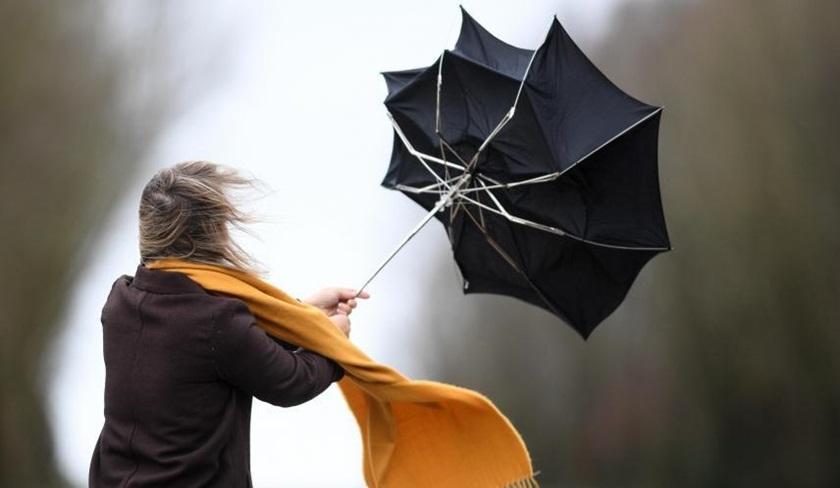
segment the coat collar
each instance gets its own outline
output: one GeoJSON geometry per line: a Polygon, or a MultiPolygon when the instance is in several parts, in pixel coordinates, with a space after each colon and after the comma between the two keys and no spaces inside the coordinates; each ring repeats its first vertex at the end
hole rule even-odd
{"type": "Polygon", "coordinates": [[[182,273],[148,268],[141,263],[137,268],[131,286],[144,291],[155,293],[168,294],[207,293],[201,286],[182,273]]]}

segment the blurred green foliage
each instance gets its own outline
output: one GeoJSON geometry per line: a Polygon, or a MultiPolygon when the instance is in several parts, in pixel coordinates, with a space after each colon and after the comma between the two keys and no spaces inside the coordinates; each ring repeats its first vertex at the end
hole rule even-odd
{"type": "Polygon", "coordinates": [[[833,1],[740,0],[660,1],[626,3],[615,15],[611,30],[600,46],[582,46],[618,85],[645,101],[666,106],[661,133],[660,178],[674,250],[655,259],[642,273],[624,305],[585,342],[562,323],[542,311],[504,297],[459,296],[450,255],[442,250],[438,266],[431,274],[429,331],[425,354],[440,379],[478,388],[495,400],[520,429],[529,445],[543,486],[656,487],[840,486],[840,265],[835,255],[840,251],[840,122],[840,28],[840,3],[833,1]]]}
{"type": "Polygon", "coordinates": [[[154,30],[159,36],[165,32],[159,7],[146,7],[134,21],[136,34],[116,35],[107,2],[100,0],[65,2],[34,0],[6,0],[0,4],[0,209],[0,397],[0,486],[16,488],[62,486],[66,483],[56,470],[44,402],[48,346],[59,336],[60,313],[97,233],[171,106],[175,73],[163,56],[164,38],[147,35],[154,30]]]}

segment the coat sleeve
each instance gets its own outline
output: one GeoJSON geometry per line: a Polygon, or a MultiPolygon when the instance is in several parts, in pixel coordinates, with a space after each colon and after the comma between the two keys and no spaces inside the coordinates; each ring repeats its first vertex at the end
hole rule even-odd
{"type": "Polygon", "coordinates": [[[324,391],[330,384],[343,376],[344,371],[337,363],[316,353],[304,350],[290,351],[267,335],[257,324],[254,317],[240,300],[231,300],[225,313],[221,313],[214,322],[212,334],[211,347],[219,376],[225,381],[265,402],[284,407],[296,406],[310,400],[324,391]]]}

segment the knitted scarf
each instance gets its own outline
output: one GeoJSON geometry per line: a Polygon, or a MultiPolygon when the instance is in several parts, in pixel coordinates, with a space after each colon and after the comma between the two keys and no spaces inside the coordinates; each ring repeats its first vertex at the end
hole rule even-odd
{"type": "Polygon", "coordinates": [[[320,309],[300,302],[256,276],[221,266],[170,259],[147,263],[148,268],[183,273],[209,292],[235,297],[244,301],[260,326],[270,335],[330,358],[342,366],[346,373],[339,386],[360,428],[363,442],[363,465],[365,480],[372,488],[447,487],[537,487],[526,447],[518,433],[505,416],[485,396],[470,390],[438,382],[412,380],[392,368],[375,362],[340,332],[320,309]]]}

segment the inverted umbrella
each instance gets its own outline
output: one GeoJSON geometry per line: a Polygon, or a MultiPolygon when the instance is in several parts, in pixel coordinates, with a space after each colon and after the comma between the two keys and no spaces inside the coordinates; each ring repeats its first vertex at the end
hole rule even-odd
{"type": "Polygon", "coordinates": [[[494,37],[462,9],[462,27],[454,50],[445,50],[435,63],[425,68],[384,73],[389,93],[385,101],[395,134],[392,158],[382,186],[400,191],[429,211],[373,276],[434,216],[444,225],[462,278],[464,293],[492,293],[512,296],[553,312],[585,337],[621,303],[642,267],[659,253],[670,249],[659,190],[657,147],[661,107],[647,105],[624,93],[602,74],[574,43],[555,17],[543,44],[535,51],[514,47],[494,37]]]}

